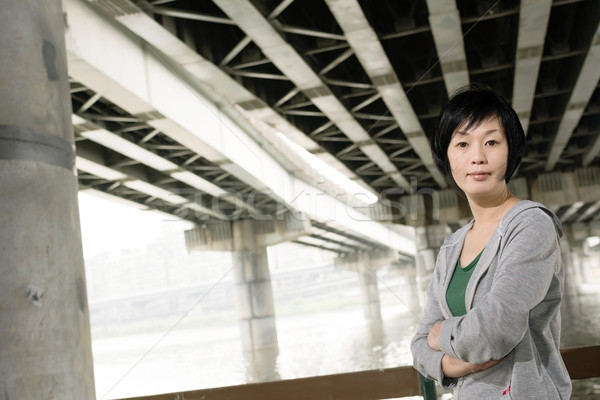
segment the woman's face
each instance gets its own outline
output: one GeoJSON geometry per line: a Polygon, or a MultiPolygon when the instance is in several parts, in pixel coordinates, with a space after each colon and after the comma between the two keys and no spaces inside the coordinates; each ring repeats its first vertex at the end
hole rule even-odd
{"type": "Polygon", "coordinates": [[[459,126],[452,136],[447,153],[452,175],[456,183],[468,197],[472,198],[492,196],[499,194],[506,190],[505,178],[508,156],[508,144],[504,130],[499,120],[494,117],[484,121],[478,126],[466,129],[466,124],[459,126]]]}

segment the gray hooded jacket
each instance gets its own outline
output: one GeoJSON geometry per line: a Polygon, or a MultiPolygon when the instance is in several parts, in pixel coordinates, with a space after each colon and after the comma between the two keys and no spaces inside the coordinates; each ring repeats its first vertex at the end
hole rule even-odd
{"type": "Polygon", "coordinates": [[[427,290],[428,301],[423,318],[411,343],[414,367],[425,376],[437,380],[444,388],[453,388],[455,400],[506,399],[570,399],[571,382],[560,353],[560,306],[564,284],[564,274],[558,239],[562,236],[562,228],[556,216],[541,204],[525,200],[519,202],[506,213],[486,246],[467,286],[465,298],[467,315],[453,317],[447,304],[445,293],[462,249],[466,233],[472,227],[472,222],[446,238],[441,248],[432,278],[427,290]],[[441,369],[441,360],[444,353],[461,360],[479,364],[494,359],[503,359],[500,363],[488,369],[472,373],[457,379],[445,378],[441,369]],[[427,338],[430,328],[438,321],[443,321],[439,341],[441,352],[435,351],[428,346],[427,338]]]}

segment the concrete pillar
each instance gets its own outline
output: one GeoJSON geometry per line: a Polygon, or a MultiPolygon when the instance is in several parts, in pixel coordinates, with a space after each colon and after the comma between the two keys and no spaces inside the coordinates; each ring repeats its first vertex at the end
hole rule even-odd
{"type": "Polygon", "coordinates": [[[369,266],[363,263],[359,271],[359,278],[361,289],[363,312],[365,318],[369,320],[381,320],[381,311],[378,284],[378,279],[376,274],[376,270],[369,268],[369,266]]]}
{"type": "Polygon", "coordinates": [[[583,250],[579,247],[573,248],[572,246],[570,254],[570,266],[571,266],[570,270],[567,274],[567,276],[570,280],[579,293],[583,281],[582,277],[583,257],[583,250]]]}
{"type": "Polygon", "coordinates": [[[266,247],[257,245],[255,240],[256,234],[253,220],[241,220],[233,222],[233,237],[234,249],[233,253],[234,277],[236,288],[236,297],[238,306],[240,330],[242,341],[243,350],[256,350],[266,348],[277,348],[278,346],[273,295],[266,247]]]}
{"type": "Polygon", "coordinates": [[[417,290],[416,267],[411,263],[404,262],[401,267],[402,273],[405,277],[408,285],[408,297],[405,303],[406,306],[413,315],[419,315],[421,307],[419,299],[421,293],[417,290]]]}
{"type": "Polygon", "coordinates": [[[378,281],[376,271],[383,266],[390,264],[398,259],[398,253],[390,249],[385,250],[361,251],[354,254],[348,254],[337,257],[334,261],[336,268],[340,269],[353,271],[359,273],[359,279],[363,304],[363,312],[366,319],[375,321],[381,319],[380,300],[379,296],[378,281]]]}
{"type": "Polygon", "coordinates": [[[585,241],[583,246],[584,262],[582,274],[583,283],[585,284],[592,283],[598,280],[598,271],[600,271],[600,256],[598,246],[593,238],[600,236],[597,231],[600,226],[600,221],[593,221],[590,224],[590,237],[585,241]]]}
{"type": "Polygon", "coordinates": [[[589,281],[588,272],[588,267],[590,260],[587,241],[589,237],[596,235],[598,227],[598,221],[595,223],[576,223],[570,224],[570,230],[571,234],[569,237],[570,241],[574,243],[575,246],[571,246],[578,250],[578,256],[574,264],[577,268],[576,270],[579,286],[584,285],[589,281]]]}
{"type": "Polygon", "coordinates": [[[264,382],[281,380],[281,376],[278,371],[277,364],[277,360],[279,353],[278,347],[270,347],[272,348],[255,349],[243,352],[244,359],[246,362],[246,380],[248,383],[255,382],[264,382]]]}
{"type": "Polygon", "coordinates": [[[582,281],[582,261],[584,256],[583,245],[589,233],[589,228],[588,224],[576,223],[571,224],[567,224],[563,226],[564,235],[561,241],[561,250],[565,271],[565,290],[567,294],[575,295],[580,293],[582,281]]]}
{"type": "Polygon", "coordinates": [[[267,254],[267,246],[295,239],[310,232],[310,220],[301,214],[292,212],[288,212],[257,220],[250,219],[225,222],[195,228],[185,232],[187,250],[220,251],[232,251],[233,267],[240,329],[243,351],[256,354],[245,355],[251,358],[267,360],[273,359],[272,355],[278,348],[274,301],[267,254]],[[271,351],[259,352],[267,349],[271,351]]]}
{"type": "Polygon", "coordinates": [[[561,254],[565,276],[564,285],[564,292],[566,296],[577,296],[578,292],[578,287],[577,278],[574,267],[573,260],[571,253],[571,248],[569,244],[569,240],[565,237],[560,240],[561,254]]]}
{"type": "Polygon", "coordinates": [[[426,303],[426,289],[432,276],[440,246],[446,236],[450,231],[447,225],[443,224],[431,225],[415,227],[415,237],[417,252],[415,259],[416,263],[416,281],[419,304],[422,310],[426,303]]]}
{"type": "Polygon", "coordinates": [[[73,133],[71,123],[71,107],[64,39],[64,20],[60,0],[8,0],[3,2],[0,17],[0,210],[0,395],[6,399],[95,399],[95,394],[90,330],[77,198],[78,184],[74,168],[73,133]]]}

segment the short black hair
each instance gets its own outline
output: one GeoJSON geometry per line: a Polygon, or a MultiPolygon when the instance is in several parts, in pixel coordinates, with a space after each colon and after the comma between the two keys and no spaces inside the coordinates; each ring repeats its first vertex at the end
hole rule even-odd
{"type": "Polygon", "coordinates": [[[435,131],[431,139],[432,156],[435,164],[438,169],[446,178],[451,185],[460,192],[463,192],[457,185],[453,178],[449,163],[447,152],[453,133],[466,122],[466,129],[478,126],[490,118],[497,117],[504,130],[508,146],[508,156],[506,174],[504,178],[507,184],[520,163],[525,150],[526,143],[524,131],[516,113],[508,101],[485,85],[477,84],[471,84],[462,87],[453,93],[449,101],[443,108],[435,131]]]}

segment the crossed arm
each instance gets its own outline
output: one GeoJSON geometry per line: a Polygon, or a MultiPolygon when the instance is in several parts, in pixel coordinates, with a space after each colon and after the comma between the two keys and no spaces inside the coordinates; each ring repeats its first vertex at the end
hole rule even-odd
{"type": "MultiPolygon", "coordinates": [[[[441,366],[445,377],[452,378],[458,378],[468,374],[474,372],[486,369],[498,364],[501,360],[491,360],[485,363],[479,364],[475,364],[463,361],[445,354],[443,355],[441,366]]],[[[431,348],[436,351],[441,351],[439,344],[439,337],[441,329],[441,322],[436,322],[430,330],[427,340],[430,347],[431,348]]]]}
{"type": "Polygon", "coordinates": [[[502,266],[495,269],[493,284],[488,292],[479,298],[476,305],[469,310],[465,316],[445,319],[439,304],[442,275],[447,272],[439,260],[427,290],[428,302],[423,318],[411,343],[415,368],[441,383],[446,378],[456,378],[494,366],[521,341],[529,325],[530,311],[543,300],[550,286],[556,269],[560,262],[560,249],[557,245],[554,223],[548,216],[539,217],[544,211],[533,210],[505,232],[506,239],[497,263],[502,266]],[[481,363],[472,364],[461,359],[481,363]],[[518,236],[527,240],[515,240],[518,236]],[[497,329],[498,325],[507,329],[497,329]]]}

